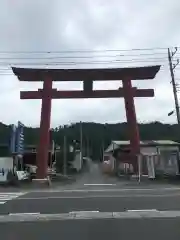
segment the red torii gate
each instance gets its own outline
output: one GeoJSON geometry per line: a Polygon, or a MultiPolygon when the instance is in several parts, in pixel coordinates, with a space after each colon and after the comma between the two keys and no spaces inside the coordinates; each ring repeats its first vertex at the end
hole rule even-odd
{"type": "Polygon", "coordinates": [[[38,91],[20,91],[20,99],[42,99],[41,117],[40,126],[40,137],[37,152],[37,179],[45,179],[47,176],[47,168],[48,158],[49,140],[50,121],[51,111],[51,99],[60,99],[83,98],[115,98],[124,97],[128,127],[131,149],[131,153],[134,155],[138,154],[140,150],[140,143],[138,127],[136,117],[134,102],[134,97],[154,97],[154,89],[139,89],[132,87],[131,80],[136,80],[153,79],[161,67],[159,66],[153,66],[130,68],[87,69],[41,69],[19,68],[13,67],[12,69],[14,73],[20,81],[43,81],[43,89],[38,89],[38,91]],[[53,81],[83,81],[84,87],[83,91],[61,91],[52,88],[53,81]],[[116,90],[93,90],[93,80],[97,81],[122,80],[123,87],[116,90]]]}

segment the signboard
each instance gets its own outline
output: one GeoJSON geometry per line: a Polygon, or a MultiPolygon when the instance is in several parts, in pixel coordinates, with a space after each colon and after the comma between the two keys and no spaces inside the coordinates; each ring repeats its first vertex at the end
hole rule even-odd
{"type": "Polygon", "coordinates": [[[23,154],[24,150],[24,125],[19,121],[17,126],[13,125],[15,124],[12,125],[11,134],[10,145],[10,149],[11,153],[17,153],[21,155],[23,154]]]}
{"type": "Polygon", "coordinates": [[[16,151],[16,126],[13,124],[11,127],[11,132],[10,147],[10,151],[11,153],[15,153],[16,151]]]}
{"type": "Polygon", "coordinates": [[[16,141],[17,139],[16,144],[16,152],[19,154],[23,154],[24,150],[24,125],[20,122],[18,122],[18,126],[16,132],[16,141]]]}

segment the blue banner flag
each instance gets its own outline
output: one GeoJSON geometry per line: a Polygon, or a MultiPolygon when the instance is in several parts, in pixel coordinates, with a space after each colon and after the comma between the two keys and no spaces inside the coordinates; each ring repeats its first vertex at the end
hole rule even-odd
{"type": "Polygon", "coordinates": [[[10,151],[11,153],[15,153],[16,151],[16,126],[13,124],[11,127],[11,132],[10,147],[10,151]]]}
{"type": "Polygon", "coordinates": [[[24,125],[20,122],[18,122],[18,126],[16,132],[16,152],[19,154],[23,154],[24,150],[24,125]]]}

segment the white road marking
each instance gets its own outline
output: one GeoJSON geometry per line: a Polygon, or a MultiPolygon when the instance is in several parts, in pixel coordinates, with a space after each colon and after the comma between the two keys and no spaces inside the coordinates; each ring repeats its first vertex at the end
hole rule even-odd
{"type": "Polygon", "coordinates": [[[154,212],[155,210],[155,212],[159,210],[156,209],[137,209],[133,210],[127,210],[127,212],[154,212]]]}
{"type": "Polygon", "coordinates": [[[20,197],[15,200],[18,200],[36,200],[40,200],[57,199],[79,199],[96,198],[150,198],[169,197],[167,198],[177,197],[179,196],[180,198],[180,193],[176,193],[178,194],[138,194],[120,195],[97,195],[99,194],[94,195],[76,196],[57,196],[33,197],[20,197]]]}
{"type": "Polygon", "coordinates": [[[63,189],[55,189],[35,190],[28,192],[31,193],[37,193],[41,192],[45,193],[54,192],[65,192],[69,193],[74,192],[118,192],[135,191],[155,191],[153,192],[160,191],[171,191],[180,190],[180,188],[170,187],[172,188],[165,188],[161,187],[155,188],[121,188],[121,185],[120,188],[114,189],[63,189]]]}
{"type": "Polygon", "coordinates": [[[93,184],[84,184],[84,186],[115,186],[117,184],[104,184],[96,183],[98,184],[93,183],[95,184],[91,183],[93,184]]]}
{"type": "Polygon", "coordinates": [[[16,195],[20,194],[18,195],[25,194],[28,192],[20,191],[22,192],[0,192],[0,194],[4,195],[2,194],[6,195],[7,194],[16,195]]]}
{"type": "Polygon", "coordinates": [[[75,214],[82,213],[86,214],[91,213],[99,213],[99,211],[72,211],[68,213],[71,214],[75,214]]]}
{"type": "Polygon", "coordinates": [[[12,192],[14,193],[10,192],[0,192],[0,203],[1,205],[6,203],[6,202],[17,198],[27,193],[23,192],[12,192]]]}
{"type": "Polygon", "coordinates": [[[48,221],[73,220],[77,220],[84,219],[82,220],[95,219],[147,219],[145,218],[150,219],[176,218],[180,219],[180,212],[179,210],[175,211],[160,211],[138,210],[140,211],[128,212],[129,211],[121,212],[104,212],[92,211],[94,212],[88,211],[80,211],[67,213],[53,214],[30,213],[24,213],[18,214],[20,213],[15,213],[7,215],[0,215],[0,222],[27,222],[48,221]]]}
{"type": "Polygon", "coordinates": [[[80,192],[87,191],[91,192],[95,191],[96,193],[96,191],[107,192],[116,192],[131,191],[167,191],[180,190],[180,188],[122,188],[118,189],[114,188],[116,189],[88,189],[90,190],[84,189],[73,189],[62,190],[62,192],[80,192]]]}
{"type": "Polygon", "coordinates": [[[18,216],[31,215],[40,215],[40,212],[36,212],[38,213],[9,213],[9,216],[18,216]]]}

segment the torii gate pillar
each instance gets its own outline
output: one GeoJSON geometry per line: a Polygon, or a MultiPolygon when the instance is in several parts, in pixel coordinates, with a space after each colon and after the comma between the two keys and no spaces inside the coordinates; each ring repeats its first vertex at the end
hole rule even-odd
{"type": "Polygon", "coordinates": [[[40,130],[40,135],[39,133],[40,138],[38,143],[37,156],[37,179],[43,179],[47,177],[48,156],[50,141],[50,128],[51,108],[51,100],[52,102],[51,94],[50,94],[52,90],[52,78],[51,78],[47,76],[45,79],[44,77],[43,86],[42,96],[43,94],[41,111],[40,130]]]}
{"type": "Polygon", "coordinates": [[[139,154],[140,150],[140,140],[138,126],[136,116],[136,114],[134,102],[133,91],[132,84],[130,79],[124,79],[122,81],[124,92],[125,97],[124,97],[126,113],[127,120],[128,126],[128,132],[130,141],[131,149],[131,153],[134,155],[139,154]]]}

